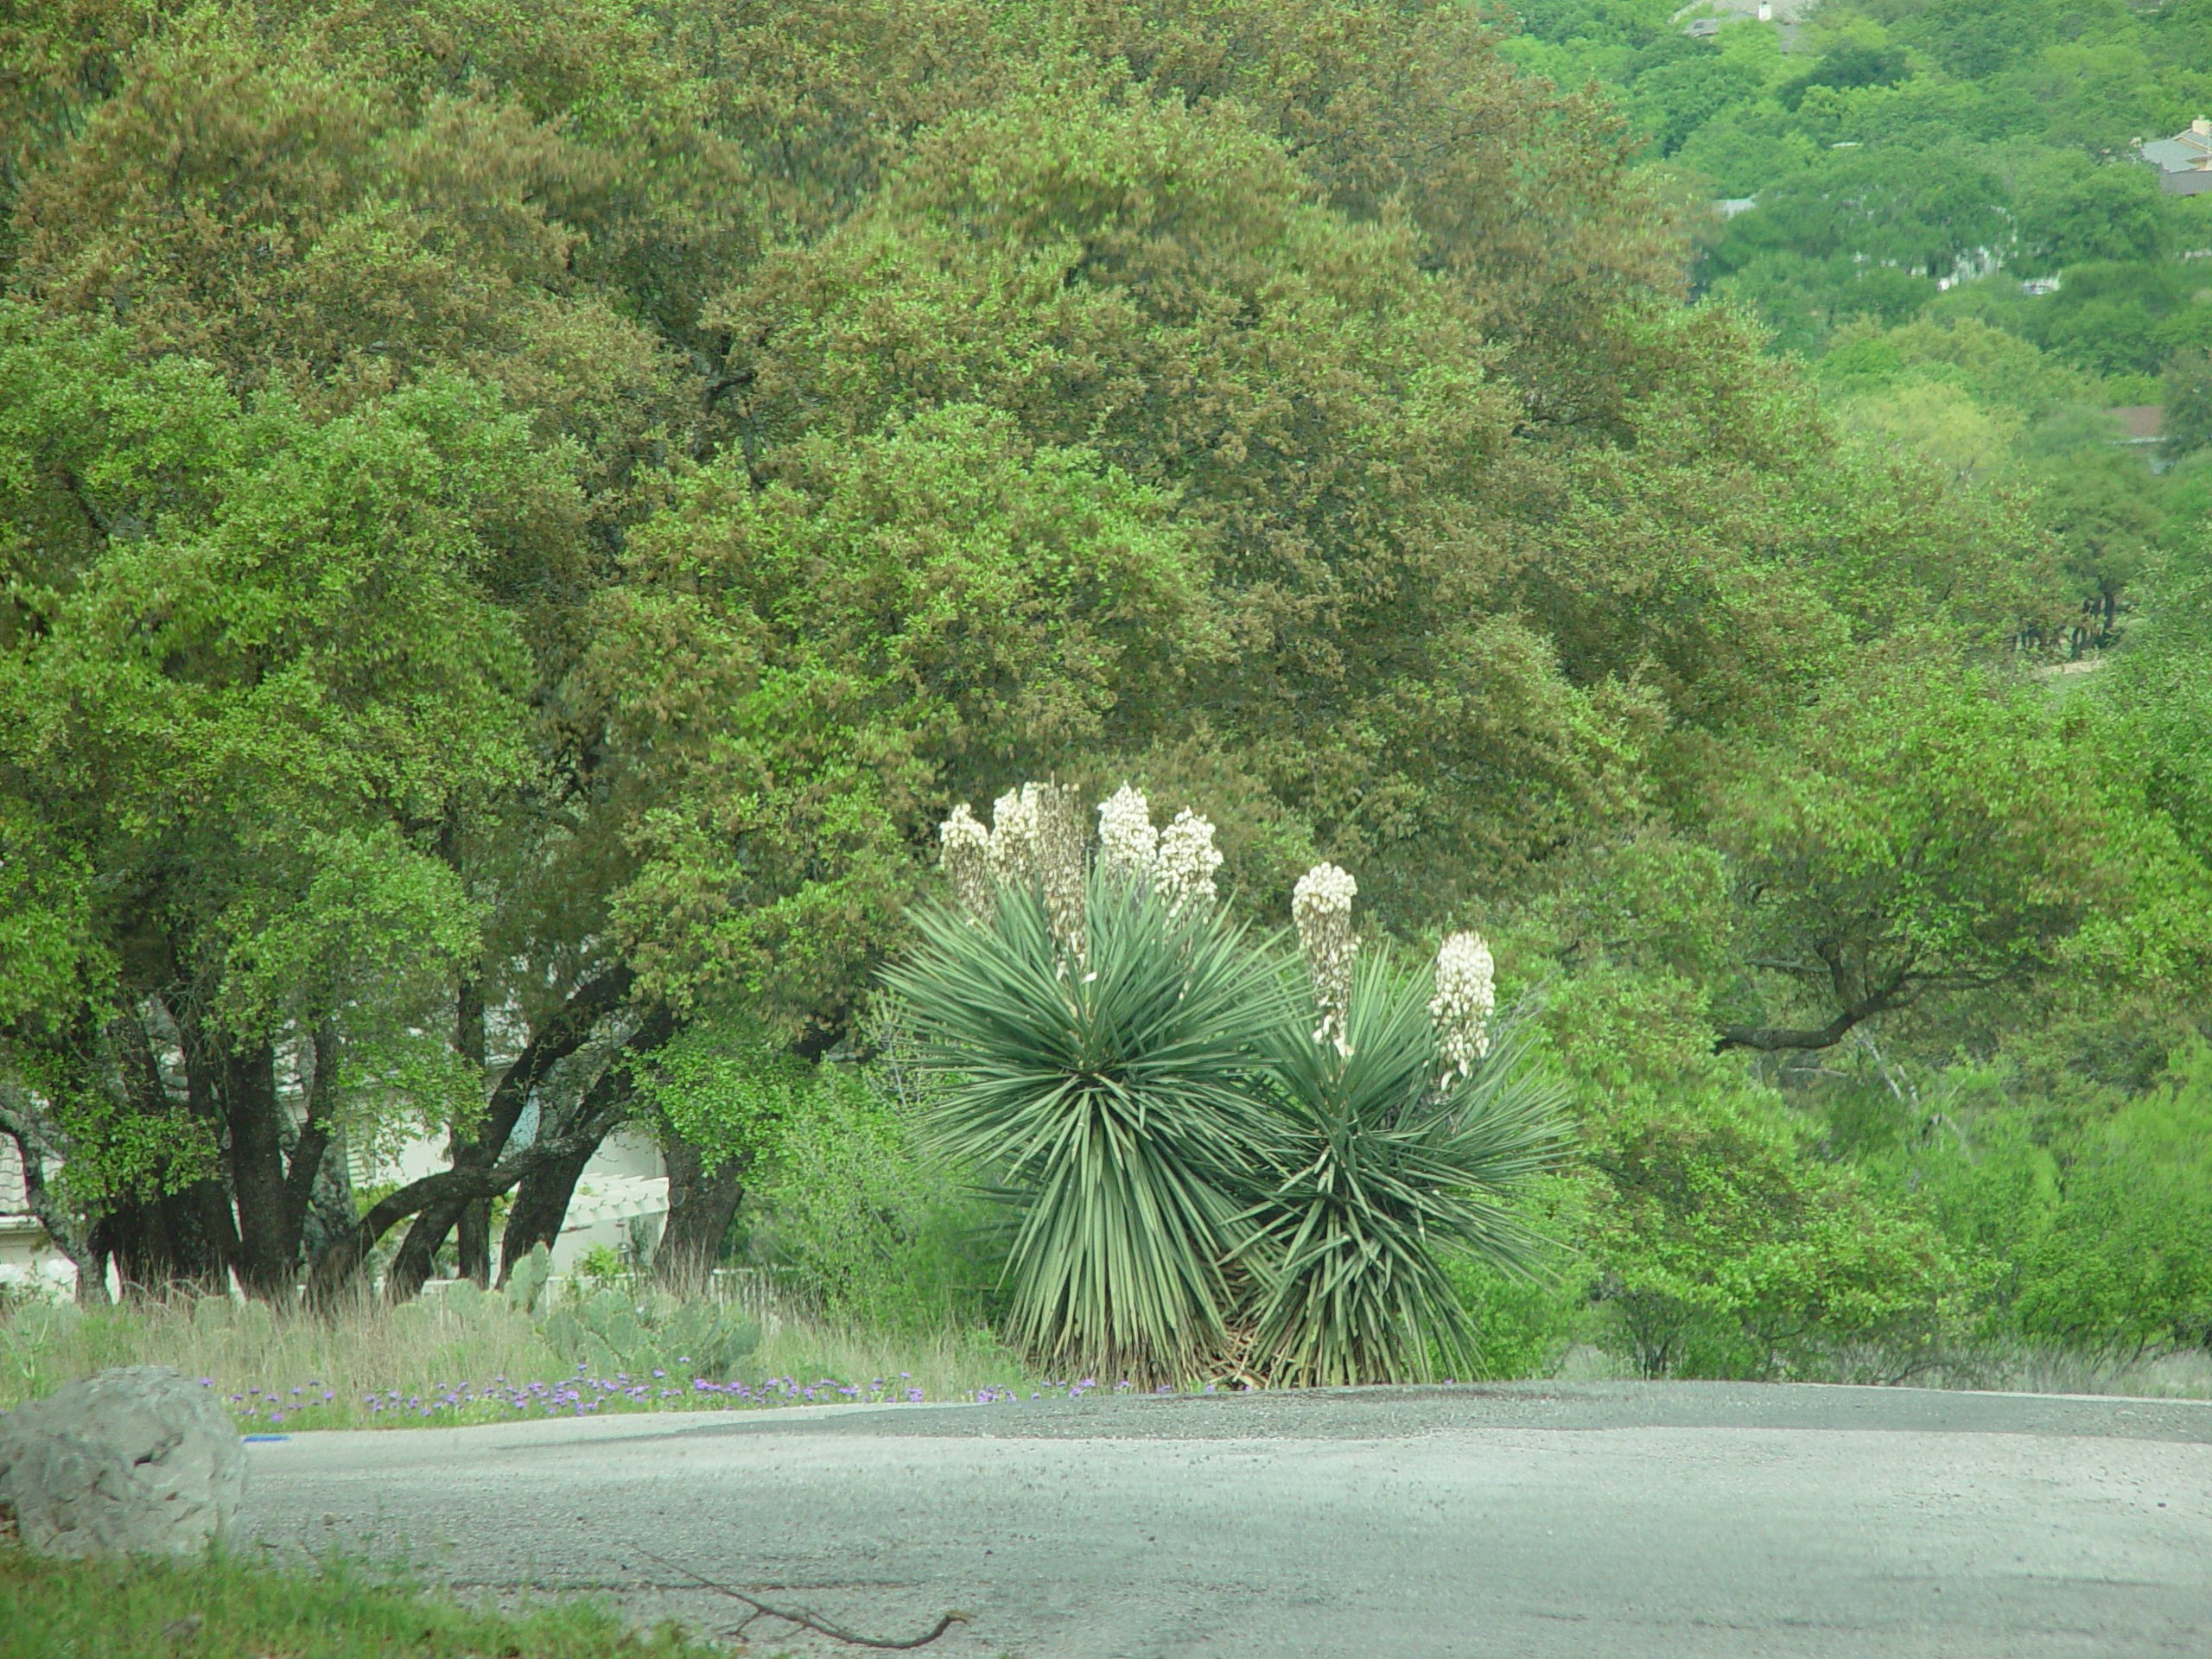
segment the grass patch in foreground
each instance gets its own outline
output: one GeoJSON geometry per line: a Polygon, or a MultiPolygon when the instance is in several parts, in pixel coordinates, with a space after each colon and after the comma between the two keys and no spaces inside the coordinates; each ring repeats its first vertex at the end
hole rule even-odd
{"type": "Polygon", "coordinates": [[[217,1554],[177,1561],[63,1561],[0,1547],[0,1659],[115,1659],[120,1656],[172,1656],[181,1659],[723,1659],[727,1650],[687,1640],[671,1627],[647,1636],[628,1631],[616,1616],[589,1602],[552,1603],[510,1614],[465,1604],[450,1594],[334,1558],[313,1567],[280,1567],[217,1554]]]}

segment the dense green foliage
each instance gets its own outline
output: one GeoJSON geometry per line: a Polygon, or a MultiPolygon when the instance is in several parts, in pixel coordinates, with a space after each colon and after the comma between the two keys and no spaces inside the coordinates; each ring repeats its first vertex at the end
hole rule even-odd
{"type": "Polygon", "coordinates": [[[2192,468],[2163,486],[2112,442],[2122,429],[2100,412],[2111,406],[2164,405],[2166,457],[2181,460],[2202,446],[2197,386],[2212,322],[2199,261],[2212,251],[2212,196],[2169,194],[2135,147],[2171,137],[2212,111],[2205,9],[2191,3],[2149,8],[2024,0],[1835,0],[1782,25],[1725,16],[1713,37],[1691,39],[1669,3],[1531,4],[1506,55],[1566,85],[1603,84],[1645,145],[1646,162],[1732,211],[1711,228],[1692,276],[1700,289],[1753,308],[1784,346],[1806,354],[1842,423],[1967,477],[2034,492],[2033,513],[2060,538],[2085,612],[2075,643],[2109,643],[2158,557],[2190,544],[2204,500],[2192,468]]]}
{"type": "MultiPolygon", "coordinates": [[[[1376,944],[1479,925],[1510,995],[1541,986],[1542,1062],[1566,1082],[1581,1155],[1524,1200],[1523,1223],[1562,1244],[1548,1285],[1517,1289],[1448,1269],[1499,1359],[1596,1339],[1649,1370],[1895,1375],[1974,1339],[2129,1352],[2204,1340],[2186,1188],[2141,1171],[2196,1168],[2211,912],[2211,326],[2198,275],[2212,199],[2169,196],[2129,149],[2212,110],[2206,10],[2039,0],[1839,0],[1787,29],[1744,18],[1694,39],[1660,0],[1533,0],[1518,18],[1376,0],[462,0],[449,5],[0,0],[0,1131],[29,1150],[48,1229],[73,1257],[128,1279],[332,1294],[403,1224],[386,1283],[410,1295],[449,1239],[467,1274],[493,1275],[492,1201],[507,1192],[506,1266],[556,1232],[578,1169],[614,1123],[646,1122],[668,1147],[684,1272],[733,1238],[897,1319],[968,1303],[998,1276],[959,1164],[934,1166],[869,1022],[878,967],[913,938],[946,810],[1014,774],[1177,793],[1218,825],[1231,915],[1275,919],[1292,877],[1319,856],[1356,868],[1376,944]],[[447,1138],[450,1170],[357,1205],[346,1157],[425,1131],[447,1138]],[[2160,442],[2123,447],[2111,409],[2157,404],[2160,442]]],[[[1239,1212],[1192,1193],[1185,1234],[1239,1212]]]]}
{"type": "Polygon", "coordinates": [[[865,1079],[842,1066],[825,1068],[811,1093],[780,1118],[739,1221],[738,1259],[754,1264],[832,1317],[907,1343],[941,1332],[986,1326],[1000,1312],[1005,1240],[1000,1216],[968,1173],[929,1142],[918,1090],[902,1103],[894,1091],[880,1087],[890,1068],[874,1068],[865,1079]]]}
{"type": "Polygon", "coordinates": [[[2202,597],[2208,497],[2200,463],[2205,289],[2195,263],[2212,244],[2212,198],[2168,194],[2133,149],[2212,112],[2202,10],[1948,0],[1840,0],[1768,23],[1731,13],[1699,37],[1671,4],[1529,3],[1503,53],[1536,73],[1611,97],[1653,172],[1718,207],[1689,271],[1703,302],[1746,306],[1800,357],[1828,416],[1866,452],[1918,461],[2043,531],[2060,564],[2048,613],[2020,613],[2020,645],[2077,660],[2007,689],[1992,658],[1939,632],[1828,674],[1750,768],[1699,795],[1686,843],[1651,834],[1563,863],[1555,889],[1519,911],[1535,962],[1570,964],[1554,1026],[1593,1077],[1652,1103],[1606,1113],[1591,1207],[1567,1206],[1568,1232],[1593,1240],[1590,1282],[1628,1320],[1622,1344],[1638,1365],[1749,1374],[1901,1374],[1957,1354],[2042,1344],[2116,1356],[2201,1342],[2173,1263],[2190,1260],[2193,1222],[2160,1195],[2202,1154],[2202,1141],[2157,1099],[2185,1099],[2203,1020],[2204,911],[2202,597]],[[1697,1007],[1754,1063],[1750,1092],[1634,1028],[1635,1016],[1697,1007]],[[2130,444],[2112,406],[2163,404],[2163,441],[2130,444]],[[1853,1018],[1912,983],[1908,1009],[1853,1018]],[[1638,1069],[1598,1046],[1624,1042],[1649,1056],[1638,1069]],[[1819,1243],[1821,1211],[1857,1218],[1819,1243]]]}

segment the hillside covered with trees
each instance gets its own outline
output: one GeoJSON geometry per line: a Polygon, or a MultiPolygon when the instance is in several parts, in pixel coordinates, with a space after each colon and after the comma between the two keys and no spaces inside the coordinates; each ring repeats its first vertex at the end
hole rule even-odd
{"type": "Polygon", "coordinates": [[[2212,13],[2186,0],[2162,5],[1831,3],[1775,9],[1773,22],[1709,6],[1562,4],[1526,7],[1507,55],[1565,84],[1602,83],[1656,165],[1726,215],[1706,232],[1692,277],[1697,291],[1745,306],[1774,332],[1777,346],[1805,355],[1843,424],[1876,442],[1912,448],[1961,476],[2035,490],[2085,606],[2075,645],[2108,643],[2160,555],[2190,547],[2206,509],[2212,412],[2212,198],[2154,161],[2212,110],[2212,13]],[[2164,408],[2163,444],[2147,451],[2175,472],[2162,486],[2116,440],[2148,434],[2102,411],[2164,408]]]}
{"type": "Polygon", "coordinates": [[[337,1295],[373,1256],[402,1300],[439,1266],[491,1279],[555,1231],[591,1149],[626,1119],[661,1136],[675,1196],[661,1269],[677,1279],[728,1250],[796,1265],[871,1317],[990,1318],[997,1274],[969,1182],[903,1110],[899,1013],[880,977],[944,887],[940,824],[1029,778],[1108,798],[1125,779],[1217,826],[1230,911],[1272,929],[1316,860],[1352,871],[1374,944],[1478,930],[1566,1099],[1572,1147],[1516,1222],[1557,1247],[1547,1279],[1454,1269],[1485,1365],[1529,1370],[1587,1340],[1647,1373],[1894,1376],[2029,1346],[2120,1358],[2212,1341],[2212,600],[2204,547],[2212,410],[2212,199],[2173,198],[2129,149],[2212,109],[2212,8],[1982,0],[1832,4],[1783,31],[1751,18],[1693,37],[1662,3],[1534,0],[1516,22],[1471,6],[1301,0],[363,0],[346,4],[14,3],[0,29],[0,1107],[57,1244],[130,1282],[337,1295]],[[350,1192],[344,1149],[449,1135],[452,1169],[395,1192],[350,1192]],[[2107,410],[2164,406],[2163,474],[2107,410]]]}

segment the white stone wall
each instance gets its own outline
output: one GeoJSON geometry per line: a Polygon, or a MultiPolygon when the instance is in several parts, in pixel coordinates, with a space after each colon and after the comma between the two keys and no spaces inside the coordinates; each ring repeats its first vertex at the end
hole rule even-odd
{"type": "Polygon", "coordinates": [[[14,1141],[0,1135],[0,1268],[29,1274],[55,1257],[43,1229],[29,1213],[24,1193],[21,1161],[14,1141]]]}

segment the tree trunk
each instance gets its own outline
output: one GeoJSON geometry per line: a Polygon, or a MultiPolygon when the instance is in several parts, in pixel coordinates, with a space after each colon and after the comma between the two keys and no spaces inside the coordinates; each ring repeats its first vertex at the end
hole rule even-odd
{"type": "Polygon", "coordinates": [[[582,1122],[569,1138],[539,1141],[511,1155],[490,1169],[452,1169],[414,1181],[378,1202],[359,1220],[336,1236],[314,1264],[308,1287],[308,1303],[321,1309],[332,1306],[352,1283],[379,1238],[392,1227],[429,1205],[480,1196],[493,1197],[513,1187],[538,1166],[569,1158],[580,1148],[594,1149],[619,1119],[619,1112],[604,1119],[582,1122]]]}
{"type": "Polygon", "coordinates": [[[674,1033],[674,1017],[664,1007],[655,1007],[588,1090],[575,1109],[571,1122],[601,1125],[594,1135],[563,1125],[553,1132],[587,1145],[582,1154],[551,1160],[523,1183],[511,1208],[502,1245],[499,1283],[505,1284],[517,1262],[541,1242],[550,1249],[557,1238],[578,1179],[605,1135],[621,1122],[635,1090],[628,1062],[660,1046],[674,1033]]]}
{"type": "MultiPolygon", "coordinates": [[[[703,1150],[670,1133],[662,1139],[663,1157],[669,1172],[670,1211],[654,1268],[656,1281],[676,1294],[692,1295],[704,1289],[745,1193],[750,1159],[737,1155],[727,1156],[709,1173],[703,1150]]],[[[794,1057],[813,1065],[836,1044],[843,1029],[835,1023],[813,1020],[789,1049],[794,1057]]]]}
{"type": "MultiPolygon", "coordinates": [[[[459,1205],[457,1248],[459,1276],[488,1287],[490,1281],[489,1258],[491,1198],[481,1197],[465,1200],[459,1205]]],[[[458,988],[455,1048],[470,1062],[480,1090],[486,1063],[484,1005],[480,988],[474,981],[462,982],[458,988]]],[[[486,1161],[495,1160],[505,1143],[478,1148],[486,1161]]]]}
{"type": "Polygon", "coordinates": [[[238,1216],[237,1271],[244,1288],[258,1300],[288,1300],[294,1286],[300,1230],[285,1168],[283,1109],[276,1094],[274,1046],[261,1043],[242,1052],[227,1051],[221,1055],[220,1075],[224,1116],[228,1129],[231,1185],[238,1216]]]}
{"type": "Polygon", "coordinates": [[[163,1192],[176,1165],[160,1161],[148,1173],[150,1195],[126,1195],[112,1205],[83,1240],[79,1281],[97,1280],[103,1295],[108,1262],[136,1291],[157,1293],[185,1287],[210,1290],[222,1288],[227,1268],[259,1300],[289,1300],[299,1268],[303,1226],[328,1146],[337,1069],[336,1039],[327,1026],[316,1031],[307,1122],[298,1126],[277,1092],[275,1046],[268,1041],[237,1046],[209,1033],[197,1020],[194,1001],[174,988],[119,1007],[98,1033],[99,1048],[113,1058],[130,1113],[156,1128],[153,1146],[176,1148],[175,1114],[181,1109],[202,1125],[219,1150],[221,1173],[163,1192]],[[172,1025],[184,1057],[185,1099],[177,1101],[156,1058],[156,1028],[172,1025]]]}
{"type": "Polygon", "coordinates": [[[195,1294],[219,1293],[233,1247],[228,1195],[221,1182],[210,1177],[157,1198],[125,1199],[113,1206],[93,1228],[90,1242],[96,1270],[104,1276],[106,1262],[113,1258],[121,1283],[131,1293],[156,1295],[180,1291],[195,1294]]]}
{"type": "Polygon", "coordinates": [[[352,1224],[355,1218],[343,1146],[334,1128],[340,1044],[332,1022],[317,1024],[310,1049],[315,1065],[307,1086],[307,1117],[296,1134],[280,1114],[280,1126],[287,1130],[284,1211],[288,1285],[318,1252],[331,1233],[352,1224]],[[343,1211],[334,1224],[330,1213],[334,1205],[343,1211]]]}
{"type": "Polygon", "coordinates": [[[601,1145],[605,1131],[570,1154],[541,1165],[521,1182],[510,1209],[502,1243],[500,1282],[505,1285],[516,1262],[540,1242],[550,1249],[556,1241],[577,1181],[601,1145]]]}
{"type": "MultiPolygon", "coordinates": [[[[224,1179],[211,1176],[194,1183],[162,1201],[169,1220],[168,1235],[181,1258],[207,1264],[193,1275],[222,1289],[224,1273],[239,1264],[240,1242],[228,1186],[224,1179]]],[[[179,1032],[185,1067],[188,1107],[192,1116],[201,1122],[219,1147],[226,1133],[219,1067],[186,1001],[174,1007],[164,1001],[179,1032]]],[[[161,1281],[149,1279],[139,1281],[149,1288],[159,1287],[161,1281]]]]}
{"type": "MultiPolygon", "coordinates": [[[[413,1299],[434,1272],[435,1255],[459,1220],[464,1205],[459,1200],[443,1200],[427,1206],[416,1213],[392,1261],[386,1280],[386,1296],[394,1303],[413,1299]]],[[[454,1173],[467,1173],[480,1166],[474,1158],[465,1158],[457,1152],[450,1166],[454,1173]]]]}
{"type": "MultiPolygon", "coordinates": [[[[107,1266],[112,1261],[124,1295],[149,1287],[145,1274],[145,1262],[153,1250],[146,1236],[158,1214],[159,1201],[127,1200],[112,1205],[95,1223],[89,1236],[92,1269],[105,1278],[107,1266]]],[[[165,1260],[161,1269],[166,1272],[170,1265],[165,1260]]]]}
{"type": "MultiPolygon", "coordinates": [[[[88,1271],[105,1285],[107,1265],[112,1260],[119,1280],[132,1294],[157,1294],[178,1289],[219,1291],[234,1253],[235,1230],[227,1190],[219,1179],[204,1179],[176,1190],[124,1195],[113,1200],[88,1230],[89,1263],[79,1263],[80,1275],[88,1271]]],[[[179,1106],[161,1077],[143,1007],[121,1007],[105,1028],[120,1066],[124,1093],[133,1116],[150,1121],[168,1120],[179,1106]]],[[[183,1108],[206,1124],[220,1145],[217,1101],[211,1072],[188,1055],[188,1096],[183,1108]]],[[[163,1167],[155,1173],[157,1183],[169,1173],[163,1167]]]]}
{"type": "Polygon", "coordinates": [[[311,1187],[308,1207],[302,1224],[302,1259],[308,1263],[315,1262],[333,1243],[359,1223],[344,1138],[334,1135],[324,1147],[311,1187]]]}
{"type": "Polygon", "coordinates": [[[702,1293],[744,1194],[747,1160],[728,1156],[709,1173],[701,1149],[673,1135],[664,1141],[663,1154],[669,1171],[670,1209],[662,1243],[653,1266],[657,1282],[679,1297],[702,1293]]]}
{"type": "Polygon", "coordinates": [[[490,1249],[491,1198],[481,1198],[466,1201],[460,1208],[456,1230],[457,1274],[487,1287],[490,1283],[490,1249]]]}

